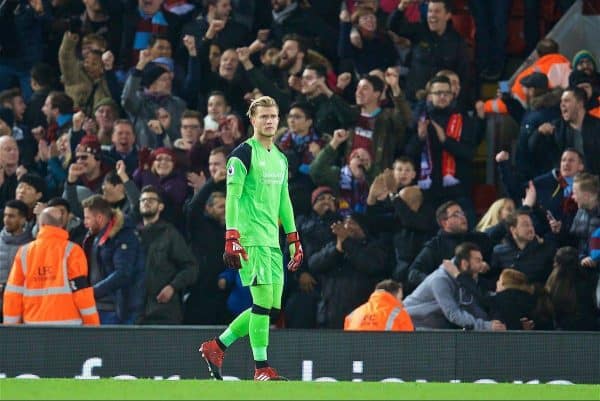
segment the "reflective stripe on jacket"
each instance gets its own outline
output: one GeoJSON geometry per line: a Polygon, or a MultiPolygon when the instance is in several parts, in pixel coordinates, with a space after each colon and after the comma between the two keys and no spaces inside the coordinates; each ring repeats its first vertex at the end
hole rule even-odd
{"type": "Polygon", "coordinates": [[[535,61],[534,63],[520,72],[515,79],[511,91],[514,97],[524,105],[526,102],[524,90],[520,82],[521,79],[535,72],[543,72],[548,78],[549,87],[552,88],[559,86],[565,89],[568,85],[568,80],[571,70],[571,63],[569,59],[562,55],[557,53],[552,53],[544,56],[535,61]]]}
{"type": "Polygon", "coordinates": [[[40,230],[36,240],[24,245],[17,251],[5,289],[3,311],[5,324],[50,324],[99,325],[99,319],[94,300],[93,289],[89,286],[87,261],[83,249],[78,245],[68,240],[68,232],[58,227],[43,225],[40,230]]]}
{"type": "Polygon", "coordinates": [[[392,294],[384,290],[377,290],[371,294],[367,303],[358,307],[345,318],[344,330],[365,331],[414,331],[414,327],[411,318],[403,307],[402,303],[392,294]]]}
{"type": "Polygon", "coordinates": [[[506,105],[502,99],[498,98],[493,98],[495,99],[491,99],[484,102],[484,112],[487,114],[494,113],[503,114],[507,114],[508,112],[506,105]]]}

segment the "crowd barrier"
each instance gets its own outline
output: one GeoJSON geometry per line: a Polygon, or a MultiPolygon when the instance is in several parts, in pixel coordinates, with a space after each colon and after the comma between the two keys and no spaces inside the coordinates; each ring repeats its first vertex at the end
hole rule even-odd
{"type": "MultiPolygon", "coordinates": [[[[402,381],[453,382],[579,383],[600,384],[600,332],[518,332],[420,331],[409,333],[377,332],[373,333],[347,332],[331,330],[274,330],[271,334],[268,359],[278,371],[292,380],[315,381],[402,381]]],[[[220,333],[221,327],[177,326],[108,326],[93,328],[2,326],[0,330],[0,377],[78,378],[82,379],[115,378],[125,379],[150,378],[160,380],[209,379],[207,369],[197,350],[200,343],[220,333]]],[[[223,368],[227,380],[252,379],[253,361],[247,338],[234,344],[227,352],[223,368]]]]}

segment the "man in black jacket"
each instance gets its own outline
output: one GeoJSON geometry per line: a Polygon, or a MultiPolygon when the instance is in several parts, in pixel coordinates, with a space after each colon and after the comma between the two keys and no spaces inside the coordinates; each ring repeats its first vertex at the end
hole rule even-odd
{"type": "Polygon", "coordinates": [[[190,289],[190,294],[185,303],[184,324],[226,324],[232,319],[227,309],[227,294],[218,288],[217,282],[220,274],[225,268],[223,261],[224,243],[222,239],[225,234],[225,192],[213,192],[208,198],[203,213],[196,217],[194,223],[190,225],[191,248],[199,263],[201,276],[190,289]]]}
{"type": "Polygon", "coordinates": [[[219,21],[223,26],[214,38],[213,42],[222,50],[240,47],[250,42],[250,33],[246,27],[231,17],[232,6],[230,0],[204,0],[205,10],[204,14],[199,13],[194,20],[184,25],[182,31],[182,35],[194,35],[196,39],[196,43],[200,43],[209,28],[209,25],[215,20],[219,21]]]}
{"type": "MultiPolygon", "coordinates": [[[[252,87],[246,78],[239,69],[239,59],[235,48],[223,49],[220,57],[219,66],[216,72],[211,71],[209,54],[210,48],[214,43],[215,38],[223,26],[221,21],[214,19],[210,24],[202,40],[198,42],[193,39],[197,48],[197,55],[190,57],[190,61],[195,60],[190,66],[186,80],[186,89],[190,102],[194,103],[193,96],[198,96],[198,105],[197,109],[202,110],[211,92],[216,91],[223,92],[233,112],[244,116],[247,106],[243,98],[245,94],[252,91],[252,87]]],[[[186,36],[189,40],[191,36],[186,36]]]]}
{"type": "Polygon", "coordinates": [[[516,269],[526,275],[529,283],[536,283],[544,285],[553,267],[553,260],[556,249],[554,242],[547,239],[542,239],[536,236],[533,222],[530,216],[530,212],[526,210],[517,210],[506,218],[506,223],[508,227],[510,234],[504,243],[495,246],[492,255],[490,277],[494,283],[497,278],[503,269],[508,268],[516,269]]]}
{"type": "Polygon", "coordinates": [[[333,38],[337,38],[336,30],[332,27],[328,26],[326,22],[309,8],[305,8],[301,7],[298,0],[271,0],[273,21],[271,27],[271,36],[277,43],[281,43],[286,35],[293,33],[303,36],[311,40],[311,47],[323,54],[330,60],[334,61],[337,59],[336,42],[333,38]]]}
{"type": "Polygon", "coordinates": [[[298,216],[297,223],[298,232],[302,235],[305,256],[303,264],[293,275],[293,280],[288,281],[288,286],[287,290],[289,294],[285,307],[286,328],[316,328],[317,324],[316,318],[317,304],[319,297],[319,284],[316,278],[310,271],[311,256],[323,248],[329,243],[333,243],[336,238],[331,229],[331,225],[342,218],[337,212],[336,199],[332,188],[325,186],[321,186],[312,191],[311,197],[312,211],[309,215],[298,216]]]}
{"type": "Polygon", "coordinates": [[[336,239],[328,243],[321,249],[309,256],[308,266],[311,273],[317,275],[322,284],[322,299],[319,306],[318,319],[319,325],[326,328],[339,329],[343,328],[345,316],[368,299],[375,284],[385,277],[389,276],[388,255],[388,247],[385,239],[375,237],[368,232],[369,223],[365,215],[354,213],[343,221],[338,221],[331,226],[331,231],[335,234],[336,239]]]}
{"type": "Polygon", "coordinates": [[[406,92],[408,100],[414,100],[416,91],[425,87],[426,82],[442,69],[448,69],[457,73],[465,89],[464,93],[469,93],[469,58],[467,54],[467,46],[465,41],[450,23],[452,15],[449,0],[430,0],[428,5],[427,20],[422,23],[409,23],[403,12],[410,2],[405,0],[399,3],[398,9],[391,14],[389,21],[389,29],[398,35],[409,39],[412,44],[410,69],[406,81],[406,92]]]}
{"type": "Polygon", "coordinates": [[[204,185],[197,190],[192,196],[187,199],[184,205],[184,212],[187,218],[186,225],[187,234],[190,239],[194,238],[192,233],[196,229],[195,225],[198,220],[202,220],[206,210],[206,205],[211,195],[216,192],[226,193],[226,174],[227,150],[223,147],[218,147],[211,150],[208,160],[208,166],[210,177],[205,181],[204,185]]]}
{"type": "Polygon", "coordinates": [[[473,204],[470,198],[472,161],[475,149],[475,141],[474,124],[471,118],[457,110],[454,106],[450,80],[444,76],[436,76],[429,81],[432,100],[427,106],[425,113],[419,117],[417,132],[410,138],[406,147],[406,154],[412,158],[415,166],[420,166],[418,181],[419,187],[423,189],[432,200],[435,207],[449,200],[453,200],[459,203],[467,215],[470,228],[475,225],[475,216],[473,204]]]}
{"type": "Polygon", "coordinates": [[[159,218],[164,208],[164,204],[158,190],[151,186],[147,186],[142,189],[139,201],[140,213],[143,219],[143,226],[140,230],[141,243],[146,255],[146,296],[143,316],[141,320],[141,324],[183,324],[183,313],[182,298],[184,293],[196,280],[198,276],[198,265],[190,249],[181,235],[173,225],[159,218]]]}
{"type": "Polygon", "coordinates": [[[537,131],[533,132],[529,140],[530,151],[535,154],[536,160],[548,160],[547,168],[552,168],[554,162],[565,149],[574,148],[583,155],[586,171],[595,174],[600,174],[600,160],[597,156],[600,152],[600,136],[596,133],[600,132],[600,119],[588,114],[586,108],[587,96],[584,90],[580,88],[569,88],[562,93],[560,105],[561,118],[553,122],[540,125],[537,131]]]}
{"type": "Polygon", "coordinates": [[[409,290],[413,290],[431,273],[438,268],[444,259],[450,259],[454,254],[455,248],[460,244],[464,242],[474,242],[481,250],[484,260],[489,260],[491,253],[491,239],[484,233],[480,232],[468,231],[467,221],[464,211],[458,203],[453,201],[449,201],[439,206],[436,212],[436,218],[440,229],[437,235],[426,243],[409,268],[408,275],[408,280],[409,290]]]}
{"type": "Polygon", "coordinates": [[[11,136],[2,136],[0,139],[0,207],[3,208],[6,202],[15,198],[15,194],[18,183],[17,172],[19,165],[19,150],[16,140],[11,136]]]}

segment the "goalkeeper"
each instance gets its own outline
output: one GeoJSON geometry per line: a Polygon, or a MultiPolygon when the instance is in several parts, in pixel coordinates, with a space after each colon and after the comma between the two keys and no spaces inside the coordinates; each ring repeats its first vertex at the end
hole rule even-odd
{"type": "Polygon", "coordinates": [[[273,141],[279,122],[279,110],[276,102],[267,95],[253,100],[247,113],[254,130],[253,136],[234,149],[227,160],[226,227],[224,261],[227,266],[238,269],[243,286],[249,286],[253,302],[252,307],[241,313],[218,338],[203,343],[199,350],[207,363],[211,375],[218,380],[222,380],[221,368],[225,350],[238,339],[248,335],[255,362],[254,380],[285,380],[268,364],[267,355],[269,336],[270,317],[275,317],[280,313],[284,279],[283,259],[279,243],[279,220],[282,223],[290,249],[290,261],[287,268],[294,272],[302,263],[303,253],[295,225],[293,211],[288,190],[288,170],[286,157],[274,146],[273,141]]]}

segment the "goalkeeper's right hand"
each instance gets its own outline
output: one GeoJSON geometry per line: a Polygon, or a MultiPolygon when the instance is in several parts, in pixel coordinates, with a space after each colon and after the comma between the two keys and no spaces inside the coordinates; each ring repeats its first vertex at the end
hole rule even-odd
{"type": "Polygon", "coordinates": [[[225,236],[225,250],[223,256],[223,260],[225,265],[236,269],[241,269],[240,254],[245,261],[248,261],[248,256],[245,250],[241,245],[239,241],[240,235],[237,229],[227,229],[225,236]]]}

